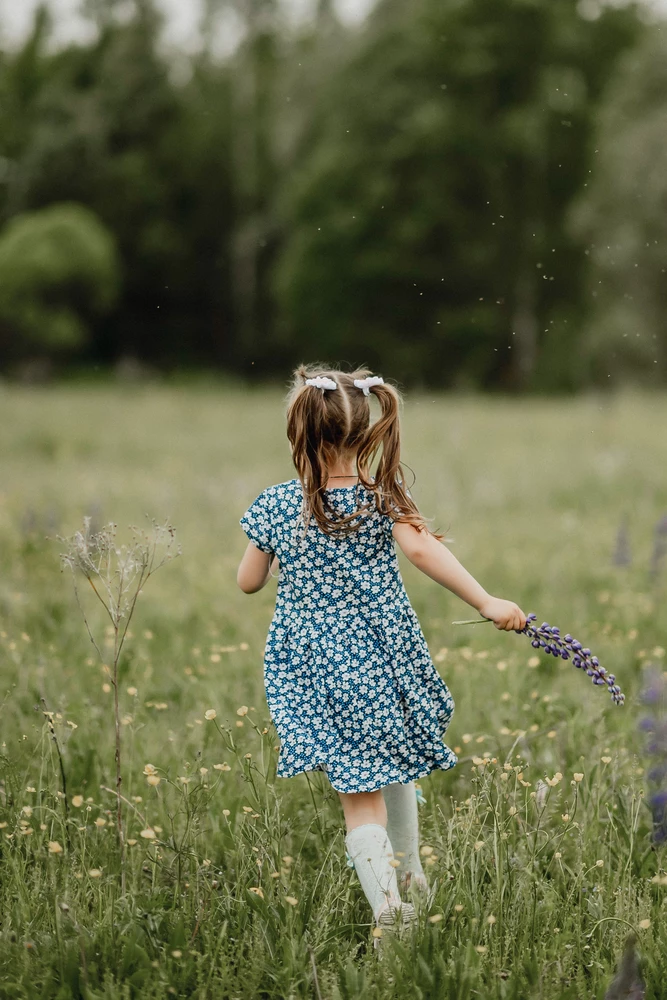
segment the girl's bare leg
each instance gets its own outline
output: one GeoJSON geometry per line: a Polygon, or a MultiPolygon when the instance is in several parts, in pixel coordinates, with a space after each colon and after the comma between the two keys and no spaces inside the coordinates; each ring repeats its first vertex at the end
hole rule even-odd
{"type": "Polygon", "coordinates": [[[344,812],[347,832],[366,823],[373,823],[378,824],[386,828],[387,822],[387,811],[382,789],[371,792],[348,793],[338,792],[344,812]]]}

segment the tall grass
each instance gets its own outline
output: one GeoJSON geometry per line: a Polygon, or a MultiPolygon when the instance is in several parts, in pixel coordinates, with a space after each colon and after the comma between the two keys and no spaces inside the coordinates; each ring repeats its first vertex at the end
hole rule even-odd
{"type": "Polygon", "coordinates": [[[650,572],[654,527],[667,508],[665,401],[657,397],[531,401],[409,397],[405,415],[406,458],[418,478],[413,492],[425,513],[453,539],[452,549],[487,588],[586,638],[626,692],[626,706],[615,707],[565,662],[537,656],[524,638],[485,626],[451,627],[468,609],[406,564],[403,575],[438,666],[452,690],[457,706],[446,740],[460,756],[457,768],[421,780],[427,804],[420,809],[424,866],[438,889],[412,940],[389,949],[380,964],[369,945],[370,912],[345,858],[341,805],[322,773],[276,780],[277,740],[262,693],[262,650],[274,598],[270,588],[251,599],[236,591],[235,568],[246,541],[236,520],[264,485],[292,477],[277,393],[147,387],[128,389],[74,387],[31,390],[4,388],[0,397],[0,616],[1,713],[0,718],[0,997],[117,998],[174,996],[248,998],[559,998],[602,997],[630,930],[638,933],[649,996],[660,996],[667,977],[665,848],[652,843],[638,699],[643,663],[665,670],[665,579],[650,572]],[[125,891],[121,887],[115,790],[112,629],[101,637],[107,661],[99,664],[58,561],[57,534],[72,534],[86,514],[119,524],[119,537],[145,514],[175,524],[184,552],[143,593],[117,670],[127,853],[125,891]],[[631,566],[612,565],[618,521],[626,510],[633,554],[631,566]]]}

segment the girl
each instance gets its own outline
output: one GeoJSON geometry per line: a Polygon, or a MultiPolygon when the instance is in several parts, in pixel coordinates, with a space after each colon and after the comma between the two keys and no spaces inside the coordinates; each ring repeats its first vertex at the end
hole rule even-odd
{"type": "Polygon", "coordinates": [[[264,674],[267,702],[281,742],[277,776],[285,777],[312,770],[323,770],[341,799],[347,830],[345,843],[378,925],[405,926],[416,920],[414,900],[429,888],[420,862],[415,780],[435,769],[447,770],[457,764],[457,756],[441,741],[455,709],[451,693],[437,672],[401,579],[394,542],[416,567],[506,631],[525,627],[526,616],[515,603],[490,596],[430,530],[407,489],[400,461],[399,395],[396,389],[363,369],[349,373],[317,366],[297,369],[288,399],[287,433],[298,478],[265,489],[239,521],[250,540],[238,570],[238,586],[249,595],[264,587],[276,566],[280,568],[275,611],[266,643],[264,674]],[[382,412],[373,424],[370,419],[369,394],[376,396],[382,412]],[[411,888],[412,902],[403,902],[399,891],[411,888]],[[379,457],[374,477],[370,470],[379,457]]]}

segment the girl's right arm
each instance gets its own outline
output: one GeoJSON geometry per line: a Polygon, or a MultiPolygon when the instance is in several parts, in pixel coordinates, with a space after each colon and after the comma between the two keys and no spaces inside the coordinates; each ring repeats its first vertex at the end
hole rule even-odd
{"type": "Polygon", "coordinates": [[[272,570],[276,568],[278,564],[277,559],[272,552],[268,554],[261,550],[250,541],[247,546],[237,572],[237,584],[244,593],[250,594],[255,593],[262,589],[270,579],[272,575],[272,570]]]}
{"type": "Polygon", "coordinates": [[[526,615],[515,603],[490,596],[445,546],[426,530],[420,530],[408,522],[395,522],[393,526],[393,536],[408,560],[425,574],[472,606],[484,617],[492,620],[498,629],[510,631],[525,628],[526,615]]]}

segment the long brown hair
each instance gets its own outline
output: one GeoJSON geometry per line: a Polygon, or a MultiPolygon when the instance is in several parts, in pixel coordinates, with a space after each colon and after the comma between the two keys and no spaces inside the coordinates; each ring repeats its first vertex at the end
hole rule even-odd
{"type": "Polygon", "coordinates": [[[429,530],[425,520],[407,491],[404,472],[400,462],[400,434],[399,411],[402,397],[394,386],[385,382],[368,387],[380,402],[381,412],[379,418],[371,424],[369,397],[353,381],[368,378],[371,372],[364,368],[348,372],[319,365],[303,366],[296,368],[287,401],[287,434],[292,450],[293,461],[304,490],[306,522],[313,516],[324,533],[331,534],[347,533],[359,527],[361,520],[372,508],[361,506],[346,516],[335,514],[325,494],[329,469],[338,457],[354,453],[356,457],[356,470],[360,485],[374,495],[377,509],[394,520],[411,523],[419,529],[429,530]],[[306,384],[306,380],[318,377],[331,378],[338,387],[334,390],[306,384]],[[371,469],[379,454],[379,459],[373,477],[371,469]]]}

